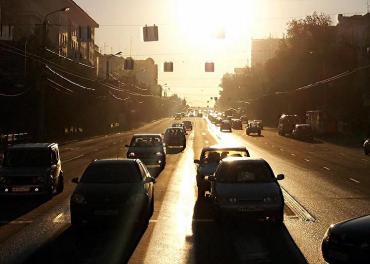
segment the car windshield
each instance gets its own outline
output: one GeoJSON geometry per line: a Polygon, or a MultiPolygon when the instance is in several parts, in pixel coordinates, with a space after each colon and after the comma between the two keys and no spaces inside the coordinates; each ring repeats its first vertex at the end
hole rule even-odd
{"type": "Polygon", "coordinates": [[[274,181],[274,177],[271,169],[265,164],[257,162],[240,162],[242,163],[234,162],[230,162],[224,164],[217,169],[216,174],[217,182],[234,183],[232,182],[247,183],[272,182],[274,181]]]}
{"type": "Polygon", "coordinates": [[[82,177],[80,182],[85,183],[104,183],[108,184],[113,183],[131,183],[140,182],[141,178],[140,173],[135,163],[119,163],[117,164],[100,164],[90,165],[85,171],[82,177]]]}
{"type": "Polygon", "coordinates": [[[130,146],[135,147],[151,147],[160,146],[162,145],[162,141],[161,137],[157,136],[138,136],[133,138],[130,144],[130,146]]]}
{"type": "Polygon", "coordinates": [[[25,149],[12,149],[7,151],[4,158],[4,162],[3,166],[8,167],[30,167],[49,166],[51,163],[51,152],[47,149],[29,149],[23,148],[25,149]]]}
{"type": "Polygon", "coordinates": [[[205,151],[201,156],[201,163],[203,164],[207,164],[218,163],[225,158],[230,157],[249,157],[249,153],[245,150],[224,149],[223,149],[219,149],[221,150],[215,150],[205,151]]]}
{"type": "Polygon", "coordinates": [[[172,136],[183,136],[184,133],[183,133],[182,129],[176,128],[169,128],[171,129],[167,129],[165,133],[165,137],[172,136]]]}

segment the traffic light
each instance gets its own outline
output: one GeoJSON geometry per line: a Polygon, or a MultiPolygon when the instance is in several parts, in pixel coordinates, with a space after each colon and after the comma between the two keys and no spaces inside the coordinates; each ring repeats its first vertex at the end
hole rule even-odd
{"type": "Polygon", "coordinates": [[[125,59],[124,62],[124,70],[133,70],[134,68],[134,62],[133,58],[129,57],[125,59]]]}
{"type": "Polygon", "coordinates": [[[173,62],[164,62],[164,72],[173,72],[173,62]]]}
{"type": "Polygon", "coordinates": [[[205,72],[214,72],[214,67],[215,67],[213,62],[206,62],[205,65],[205,72]]]}
{"type": "Polygon", "coordinates": [[[158,31],[158,26],[154,25],[152,26],[148,26],[146,24],[144,28],[143,26],[143,38],[144,42],[153,41],[157,41],[159,40],[158,31]]]}

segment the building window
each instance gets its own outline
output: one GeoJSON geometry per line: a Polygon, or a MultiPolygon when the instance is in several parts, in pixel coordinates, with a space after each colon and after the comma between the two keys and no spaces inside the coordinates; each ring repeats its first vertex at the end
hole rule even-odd
{"type": "Polygon", "coordinates": [[[8,25],[4,25],[0,24],[0,40],[13,40],[14,35],[13,37],[14,26],[8,25]]]}

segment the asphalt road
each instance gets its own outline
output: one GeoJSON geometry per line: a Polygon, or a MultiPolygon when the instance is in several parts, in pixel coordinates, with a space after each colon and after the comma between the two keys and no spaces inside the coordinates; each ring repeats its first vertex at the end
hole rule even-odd
{"type": "Polygon", "coordinates": [[[135,132],[146,132],[161,133],[174,121],[170,119],[161,120],[130,132],[93,138],[88,140],[67,144],[61,147],[61,153],[66,184],[65,191],[47,202],[33,199],[0,199],[0,263],[121,263],[125,262],[136,263],[308,263],[323,263],[320,248],[320,243],[326,229],[332,223],[364,214],[370,214],[370,197],[369,193],[370,158],[364,156],[361,150],[342,147],[318,141],[312,142],[303,142],[280,136],[272,129],[265,129],[261,137],[246,136],[244,131],[235,130],[231,133],[220,133],[218,128],[201,118],[193,118],[194,130],[188,137],[186,151],[167,155],[167,167],[160,173],[151,171],[158,178],[155,187],[155,212],[148,226],[126,227],[112,229],[103,227],[76,232],[70,228],[69,199],[75,185],[69,182],[73,177],[80,176],[90,161],[96,158],[124,157],[125,151],[124,146],[135,132]],[[285,203],[285,220],[282,228],[273,228],[263,223],[254,223],[234,220],[223,223],[216,222],[209,203],[206,199],[197,200],[196,191],[194,158],[198,158],[202,147],[217,143],[246,145],[253,156],[265,158],[271,165],[275,173],[285,173],[286,179],[280,183],[284,189],[285,203]]]}

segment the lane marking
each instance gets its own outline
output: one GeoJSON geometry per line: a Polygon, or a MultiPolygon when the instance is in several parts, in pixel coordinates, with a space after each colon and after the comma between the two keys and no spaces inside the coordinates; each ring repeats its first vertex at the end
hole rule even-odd
{"type": "Polygon", "coordinates": [[[77,159],[79,159],[85,156],[84,154],[77,156],[64,161],[63,162],[63,163],[67,163],[77,159]]]}
{"type": "Polygon", "coordinates": [[[282,148],[278,149],[283,152],[285,150],[282,148]]]}
{"type": "Polygon", "coordinates": [[[354,182],[359,184],[361,182],[357,180],[352,178],[350,178],[348,179],[354,182]]]}
{"type": "Polygon", "coordinates": [[[323,169],[330,171],[330,168],[324,166],[323,169]]]}
{"type": "Polygon", "coordinates": [[[64,215],[65,214],[61,213],[59,214],[53,219],[53,223],[59,223],[64,222],[63,219],[64,221],[63,217],[64,215]]]}
{"type": "Polygon", "coordinates": [[[283,188],[281,188],[284,196],[285,203],[297,216],[301,217],[304,221],[309,222],[315,222],[316,220],[300,203],[283,188]]]}
{"type": "Polygon", "coordinates": [[[206,136],[206,133],[204,132],[203,131],[202,136],[206,136]]]}
{"type": "Polygon", "coordinates": [[[369,160],[363,158],[360,160],[364,161],[368,161],[369,160]]]}
{"type": "Polygon", "coordinates": [[[307,162],[310,162],[310,160],[305,158],[304,160],[307,162]]]}
{"type": "Polygon", "coordinates": [[[205,143],[207,146],[209,143],[209,141],[206,140],[205,143]]]}
{"type": "Polygon", "coordinates": [[[296,156],[297,155],[293,153],[289,154],[292,156],[296,156]]]}

